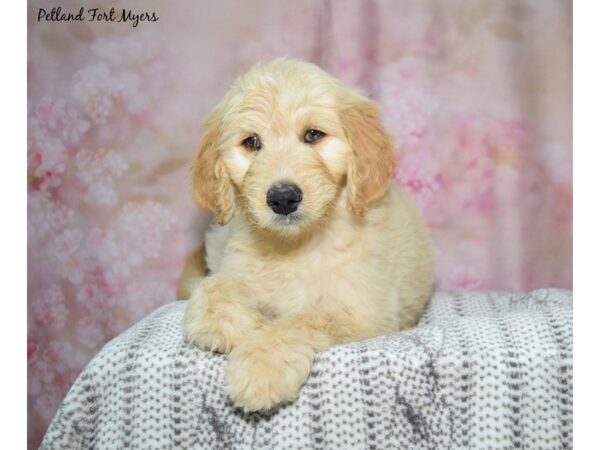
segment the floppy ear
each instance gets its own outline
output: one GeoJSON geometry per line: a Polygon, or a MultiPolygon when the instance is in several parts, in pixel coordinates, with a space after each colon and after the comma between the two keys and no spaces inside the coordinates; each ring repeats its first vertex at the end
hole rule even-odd
{"type": "Polygon", "coordinates": [[[201,141],[197,156],[193,163],[191,168],[193,193],[196,200],[199,204],[212,210],[215,216],[216,223],[223,225],[230,221],[233,211],[233,189],[227,173],[219,154],[218,145],[220,131],[218,114],[214,111],[205,122],[206,130],[201,141]]]}
{"type": "Polygon", "coordinates": [[[349,195],[349,204],[351,211],[359,216],[364,216],[368,205],[382,196],[387,189],[393,168],[394,154],[392,139],[387,133],[380,121],[379,107],[372,101],[358,94],[346,106],[341,113],[342,126],[347,139],[352,149],[352,156],[348,170],[347,187],[349,195]]]}

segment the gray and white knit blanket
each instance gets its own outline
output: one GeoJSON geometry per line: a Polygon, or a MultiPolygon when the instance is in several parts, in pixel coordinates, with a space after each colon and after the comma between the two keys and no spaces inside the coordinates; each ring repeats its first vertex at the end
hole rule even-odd
{"type": "Polygon", "coordinates": [[[572,292],[545,288],[528,293],[436,293],[417,328],[374,339],[337,346],[318,354],[309,378],[295,402],[266,413],[245,413],[235,407],[224,392],[222,370],[226,357],[197,349],[185,344],[180,327],[186,302],[177,302],[163,306],[105,346],[79,376],[50,425],[41,449],[355,449],[572,449],[572,292]]]}

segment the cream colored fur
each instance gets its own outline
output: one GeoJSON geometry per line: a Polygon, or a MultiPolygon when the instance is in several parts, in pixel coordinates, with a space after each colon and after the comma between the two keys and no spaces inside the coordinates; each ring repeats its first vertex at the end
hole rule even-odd
{"type": "Polygon", "coordinates": [[[230,354],[225,373],[228,391],[235,403],[248,410],[267,409],[294,398],[308,376],[315,353],[336,344],[391,333],[415,325],[431,293],[433,266],[429,235],[421,215],[403,192],[389,182],[394,158],[392,142],[380,123],[377,105],[358,92],[347,87],[312,64],[284,59],[253,68],[236,82],[207,120],[207,128],[192,170],[195,196],[201,204],[213,209],[217,223],[205,233],[206,263],[211,275],[201,279],[204,269],[198,255],[191,257],[182,282],[182,294],[191,294],[184,319],[185,338],[200,348],[230,354]],[[277,217],[265,202],[268,187],[281,180],[296,183],[304,193],[296,219],[277,217]],[[325,137],[315,144],[307,144],[302,140],[307,129],[323,130],[325,137]],[[262,148],[254,153],[241,144],[253,132],[261,138],[262,148]]]}

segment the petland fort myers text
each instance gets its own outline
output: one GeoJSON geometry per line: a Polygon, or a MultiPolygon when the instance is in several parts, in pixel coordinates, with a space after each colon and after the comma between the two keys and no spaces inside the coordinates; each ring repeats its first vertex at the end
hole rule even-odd
{"type": "Polygon", "coordinates": [[[49,11],[43,8],[39,8],[38,12],[37,21],[58,22],[77,22],[75,21],[128,23],[134,28],[138,26],[140,22],[157,22],[159,18],[156,12],[135,12],[131,10],[123,8],[118,10],[113,7],[108,10],[104,10],[100,8],[94,8],[86,9],[82,6],[78,12],[66,12],[60,7],[54,7],[49,11]]]}

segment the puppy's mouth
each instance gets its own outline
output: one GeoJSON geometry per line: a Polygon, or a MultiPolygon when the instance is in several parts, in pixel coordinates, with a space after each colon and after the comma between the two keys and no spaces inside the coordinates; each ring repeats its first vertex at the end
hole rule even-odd
{"type": "Polygon", "coordinates": [[[273,214],[273,218],[272,220],[274,225],[281,226],[289,226],[298,224],[302,219],[302,215],[298,210],[287,215],[279,214],[273,214]]]}

